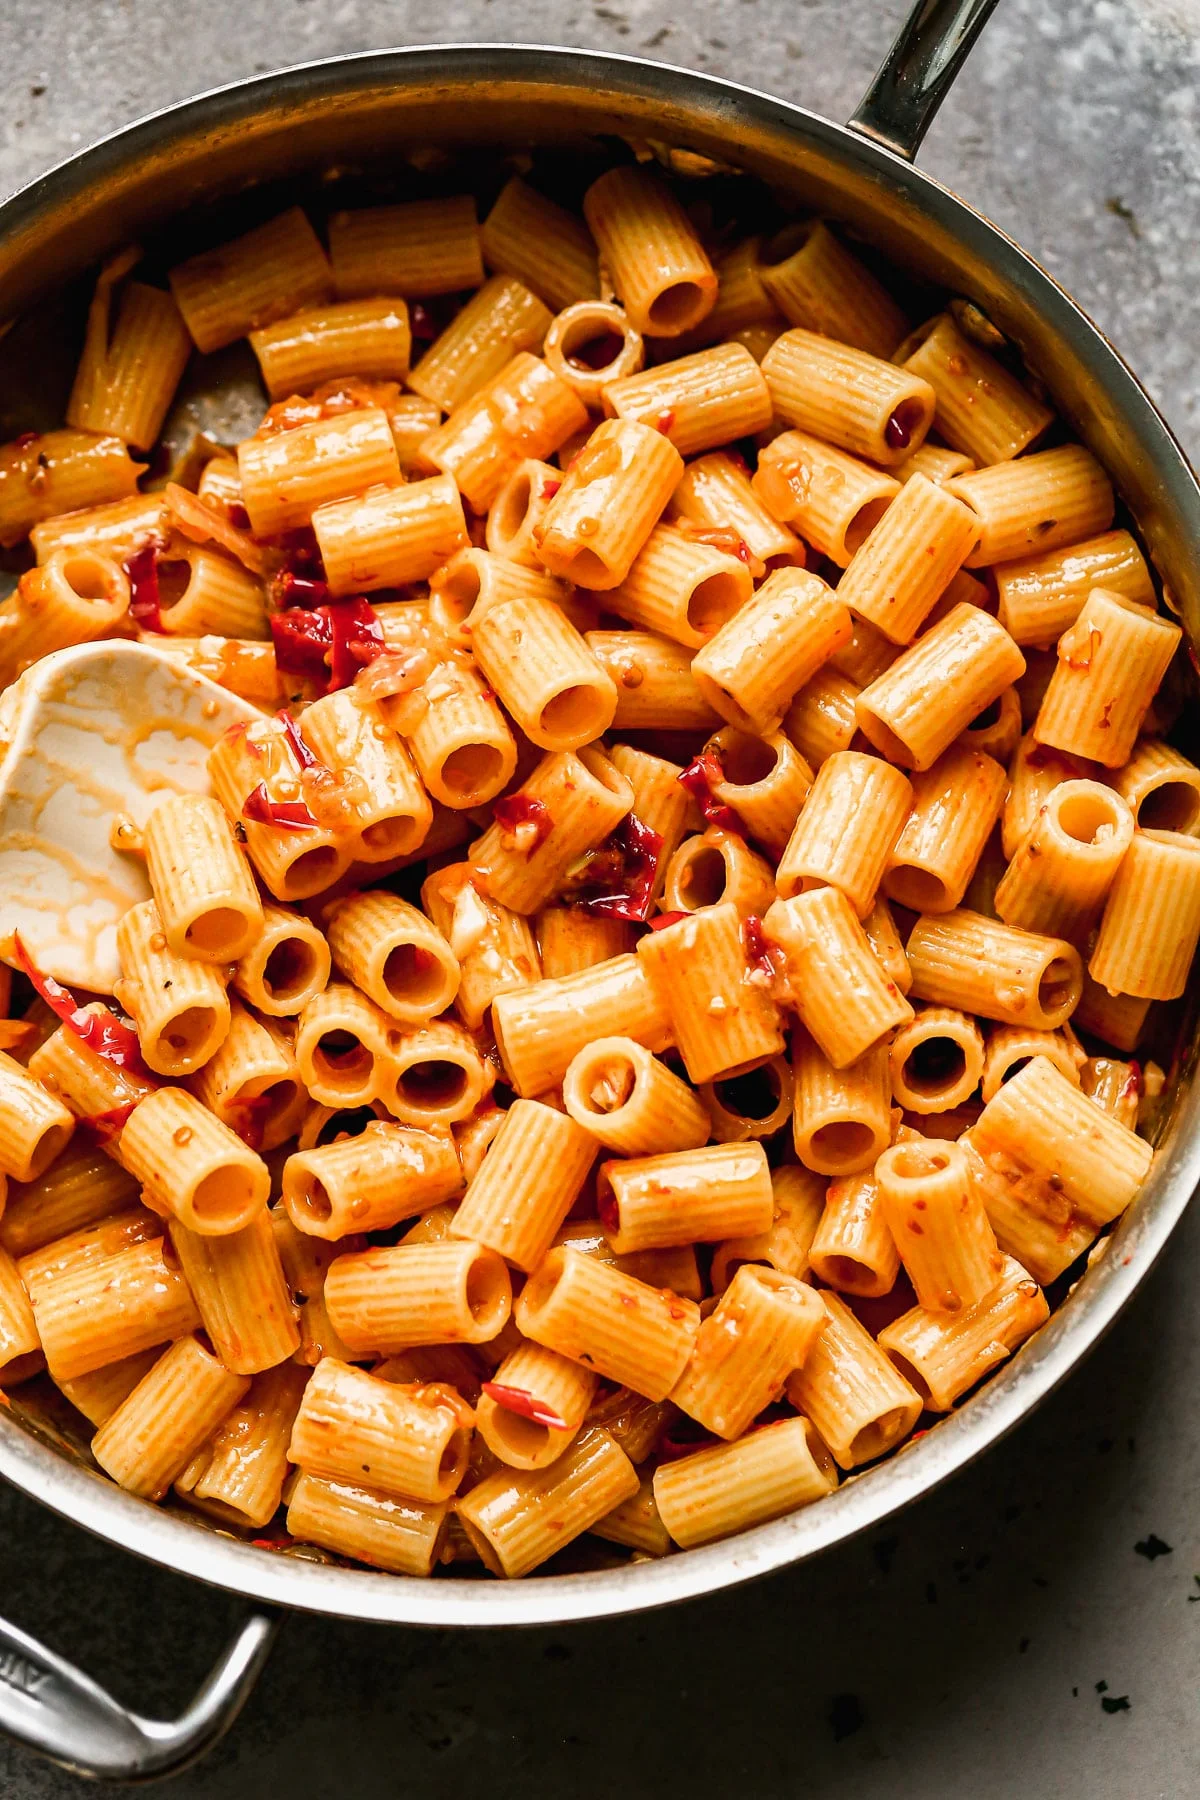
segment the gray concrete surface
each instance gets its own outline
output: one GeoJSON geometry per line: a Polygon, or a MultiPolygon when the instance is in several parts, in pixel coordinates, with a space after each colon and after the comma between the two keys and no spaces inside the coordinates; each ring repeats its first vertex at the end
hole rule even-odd
{"type": "MultiPolygon", "coordinates": [[[[1200,1794],[1198,1450],[1200,1217],[1191,1215],[1137,1302],[1086,1366],[1038,1415],[974,1469],[875,1536],[744,1592],[627,1623],[474,1638],[292,1619],[256,1695],[227,1743],[173,1790],[194,1800],[394,1800],[512,1800],[538,1791],[586,1800],[851,1795],[854,1800],[1185,1800],[1200,1794]]],[[[1200,250],[1195,229],[1200,125],[1200,0],[1005,0],[926,144],[923,161],[1039,254],[1123,349],[1193,454],[1200,448],[1200,250]]],[[[123,121],[195,90],[289,61],[397,42],[511,38],[610,48],[709,69],[843,116],[851,109],[903,10],[902,0],[653,0],[446,0],[439,11],[396,0],[8,0],[0,15],[6,98],[0,125],[0,191],[12,188],[123,121]]],[[[103,1547],[14,1494],[0,1491],[0,1606],[148,1711],[182,1706],[237,1612],[235,1604],[103,1547]]],[[[2,1800],[49,1800],[81,1791],[75,1780],[0,1745],[2,1800]]]]}

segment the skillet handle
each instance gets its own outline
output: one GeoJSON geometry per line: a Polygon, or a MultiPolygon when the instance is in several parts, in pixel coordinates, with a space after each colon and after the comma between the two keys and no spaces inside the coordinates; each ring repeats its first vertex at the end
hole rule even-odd
{"type": "Polygon", "coordinates": [[[849,123],[850,127],[880,143],[911,163],[927,130],[981,30],[998,0],[918,0],[849,123]]]}
{"type": "Polygon", "coordinates": [[[0,1731],[76,1775],[135,1784],[176,1774],[210,1750],[234,1722],[264,1665],[278,1629],[278,1616],[258,1611],[245,1620],[185,1713],[173,1721],[150,1720],[131,1712],[85,1674],[6,1621],[0,1620],[0,1731]]]}

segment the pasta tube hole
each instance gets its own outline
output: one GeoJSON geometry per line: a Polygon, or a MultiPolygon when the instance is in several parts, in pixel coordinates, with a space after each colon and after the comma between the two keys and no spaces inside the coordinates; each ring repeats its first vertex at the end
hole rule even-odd
{"type": "MultiPolygon", "coordinates": [[[[532,482],[528,470],[522,468],[513,477],[499,496],[488,524],[501,544],[508,546],[515,540],[525,524],[532,501],[532,482]]],[[[479,582],[476,578],[476,594],[479,582]]]]}
{"type": "Polygon", "coordinates": [[[301,1210],[316,1223],[327,1223],[332,1216],[333,1206],[325,1185],[314,1175],[307,1175],[294,1191],[292,1198],[294,1206],[301,1210]]]}
{"type": "Polygon", "coordinates": [[[909,1423],[909,1413],[907,1408],[897,1407],[884,1412],[875,1420],[862,1427],[852,1440],[849,1455],[855,1468],[886,1453],[907,1430],[909,1423]]]}
{"type": "Polygon", "coordinates": [[[305,898],[320,891],[332,882],[339,864],[339,854],[332,845],[311,848],[303,852],[289,864],[283,884],[286,889],[285,898],[305,898]]]}
{"type": "Polygon", "coordinates": [[[859,1120],[839,1120],[822,1125],[812,1133],[811,1146],[814,1155],[818,1155],[823,1163],[840,1164],[848,1167],[858,1165],[868,1157],[875,1143],[875,1136],[870,1126],[859,1120]]]}
{"type": "Polygon", "coordinates": [[[29,1178],[31,1182],[39,1179],[56,1159],[65,1147],[71,1133],[70,1127],[58,1124],[52,1124],[46,1128],[31,1155],[29,1163],[30,1171],[29,1178]]]}
{"type": "Polygon", "coordinates": [[[108,558],[81,554],[70,557],[63,565],[62,575],[67,585],[78,599],[111,603],[115,597],[114,590],[120,577],[119,572],[108,558]]]}
{"type": "Polygon", "coordinates": [[[498,1406],[493,1406],[489,1421],[489,1433],[512,1454],[523,1459],[536,1459],[544,1452],[550,1435],[549,1428],[498,1406]]]}
{"type": "Polygon", "coordinates": [[[611,580],[611,572],[601,557],[590,548],[585,546],[574,549],[569,556],[563,559],[563,565],[558,572],[567,580],[585,587],[602,586],[611,580]]]}
{"type": "Polygon", "coordinates": [[[903,1143],[893,1147],[888,1158],[889,1174],[898,1181],[922,1184],[949,1168],[951,1159],[945,1150],[917,1144],[903,1143]]]}
{"type": "Polygon", "coordinates": [[[239,910],[226,907],[215,907],[201,914],[186,928],[185,939],[187,944],[197,951],[209,956],[219,957],[228,945],[240,943],[246,936],[246,918],[239,910]]]}
{"type": "Polygon", "coordinates": [[[375,822],[363,828],[359,835],[359,845],[376,860],[382,860],[395,855],[403,855],[415,848],[418,831],[418,822],[410,815],[395,815],[375,822]]]}
{"type": "Polygon", "coordinates": [[[257,1197],[253,1171],[235,1164],[217,1167],[201,1178],[192,1194],[191,1209],[195,1218],[211,1226],[225,1225],[230,1230],[243,1223],[255,1207],[257,1197]]]}
{"type": "Polygon", "coordinates": [[[648,310],[648,322],[652,330],[667,333],[680,333],[700,320],[711,304],[711,296],[694,281],[680,281],[667,286],[655,297],[648,310]]]}
{"type": "Polygon", "coordinates": [[[1059,826],[1066,835],[1081,846],[1096,847],[1115,836],[1120,828],[1120,816],[1115,805],[1108,802],[1101,794],[1080,790],[1077,786],[1075,792],[1056,796],[1052,794],[1049,803],[1053,808],[1059,826]]]}
{"type": "Polygon", "coordinates": [[[317,959],[314,947],[302,938],[290,938],[285,937],[274,946],[267,957],[262,974],[262,985],[271,1001],[282,1004],[307,992],[316,979],[317,959]]]}
{"type": "Polygon", "coordinates": [[[400,943],[389,952],[384,962],[383,983],[394,1000],[421,1006],[439,1001],[446,990],[447,976],[445,965],[433,952],[413,943],[400,943]]]}
{"type": "Polygon", "coordinates": [[[313,1063],[320,1080],[327,1085],[340,1085],[360,1089],[370,1078],[374,1064],[373,1054],[353,1033],[341,1030],[335,1030],[322,1034],[313,1051],[313,1063]]]}
{"type": "Polygon", "coordinates": [[[1053,958],[1046,968],[1039,982],[1038,991],[1038,1003],[1045,1015],[1068,1014],[1078,997],[1080,983],[1077,965],[1066,958],[1058,956],[1053,958]]]}
{"type": "Polygon", "coordinates": [[[845,529],[844,540],[846,550],[851,556],[855,554],[887,510],[890,503],[890,495],[869,500],[855,512],[845,529]]]}
{"type": "Polygon", "coordinates": [[[743,597],[735,576],[728,572],[718,572],[698,582],[689,596],[687,608],[687,620],[692,629],[706,637],[712,637],[739,609],[743,597]]]}
{"type": "Polygon", "coordinates": [[[206,1044],[214,1031],[216,1016],[212,1007],[190,1007],[172,1019],[167,1027],[160,1035],[160,1041],[174,1056],[188,1061],[206,1044]]]}
{"type": "Polygon", "coordinates": [[[460,1429],[455,1431],[448,1441],[442,1453],[438,1467],[439,1482],[445,1483],[450,1491],[457,1487],[466,1469],[469,1452],[469,1434],[466,1430],[460,1429]]]}
{"type": "Polygon", "coordinates": [[[503,764],[502,754],[495,746],[481,743],[463,745],[452,751],[442,764],[441,779],[446,791],[462,801],[469,801],[494,785],[500,774],[503,764]]]}
{"type": "Polygon", "coordinates": [[[888,890],[890,897],[906,908],[918,913],[935,912],[946,910],[949,897],[945,882],[932,872],[913,866],[897,865],[888,872],[888,890]]]}
{"type": "Polygon", "coordinates": [[[917,1043],[904,1062],[902,1073],[904,1085],[910,1093],[930,1099],[954,1090],[962,1080],[966,1071],[966,1059],[963,1047],[953,1038],[942,1036],[930,1036],[917,1043]]]}
{"type": "Polygon", "coordinates": [[[468,1079],[467,1072],[459,1065],[444,1059],[431,1059],[414,1063],[400,1072],[396,1082],[396,1092],[404,1103],[419,1110],[434,1111],[459,1104],[465,1093],[468,1079]]]}
{"type": "Polygon", "coordinates": [[[779,760],[777,749],[759,737],[731,728],[720,735],[719,756],[725,779],[729,784],[740,787],[755,786],[766,780],[774,773],[779,760]]]}
{"type": "Polygon", "coordinates": [[[1141,828],[1168,831],[1190,835],[1194,830],[1200,817],[1200,790],[1184,782],[1166,781],[1145,795],[1136,811],[1136,821],[1141,828]]]}
{"type": "Polygon", "coordinates": [[[714,1086],[715,1097],[726,1112],[751,1120],[760,1121],[769,1118],[779,1106],[782,1096],[782,1081],[778,1069],[770,1062],[760,1067],[716,1082],[714,1086]]]}
{"type": "Polygon", "coordinates": [[[726,864],[719,848],[713,845],[701,845],[690,856],[680,871],[678,883],[678,896],[684,909],[695,911],[719,904],[724,898],[728,880],[726,864]]]}
{"type": "Polygon", "coordinates": [[[481,1247],[467,1269],[464,1294],[467,1307],[477,1327],[491,1327],[491,1336],[500,1331],[506,1322],[511,1298],[511,1283],[502,1257],[481,1247]]]}
{"type": "Polygon", "coordinates": [[[857,1259],[847,1255],[832,1255],[824,1258],[822,1266],[823,1278],[827,1284],[837,1290],[849,1293],[874,1293],[878,1279],[877,1271],[857,1259]]]}
{"type": "Polygon", "coordinates": [[[185,558],[161,560],[157,566],[160,611],[166,623],[172,610],[184,600],[192,583],[192,566],[185,558]]]}
{"type": "Polygon", "coordinates": [[[771,268],[786,262],[806,245],[816,224],[815,219],[787,225],[763,242],[759,251],[758,261],[763,266],[771,268]]]}
{"type": "Polygon", "coordinates": [[[581,683],[567,687],[550,699],[542,709],[539,718],[543,733],[577,738],[586,732],[590,737],[598,737],[611,721],[611,707],[606,708],[603,690],[581,683]]]}
{"type": "Polygon", "coordinates": [[[893,1351],[889,1351],[889,1357],[898,1372],[912,1385],[925,1405],[929,1406],[932,1400],[932,1392],[919,1370],[905,1356],[893,1351]]]}

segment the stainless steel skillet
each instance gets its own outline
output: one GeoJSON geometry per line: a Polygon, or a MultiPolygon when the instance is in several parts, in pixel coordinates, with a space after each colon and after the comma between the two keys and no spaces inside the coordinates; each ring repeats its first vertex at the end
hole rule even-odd
{"type": "MultiPolygon", "coordinates": [[[[116,243],[153,234],[181,210],[265,182],[383,161],[429,145],[560,143],[613,133],[665,141],[748,171],[809,209],[842,220],[904,268],[977,304],[1045,380],[1065,416],[1111,470],[1195,642],[1200,632],[1200,583],[1192,553],[1200,538],[1200,488],[1169,431],[1124,363],[1064,292],[1006,236],[911,163],[924,132],[995,0],[921,0],[849,126],[709,77],[626,58],[541,48],[462,46],[367,54],[286,71],[215,92],[141,122],[59,167],[0,207],[0,321],[33,312],[116,243]]],[[[253,1600],[255,1608],[191,1709],[169,1725],[139,1719],[27,1636],[0,1623],[0,1729],[80,1773],[141,1781],[177,1771],[213,1744],[238,1713],[268,1652],[280,1607],[409,1625],[471,1626],[555,1623],[633,1612],[728,1587],[815,1554],[913,1501],[997,1440],[1037,1404],[1095,1344],[1149,1270],[1200,1178],[1200,1094],[1193,1080],[1196,1042],[1186,1038],[1166,1110],[1157,1170],[1101,1259],[1033,1342],[961,1409],[892,1460],[853,1478],[823,1504],[727,1542],[652,1563],[503,1583],[441,1578],[425,1582],[276,1556],[125,1495],[70,1453],[49,1422],[20,1407],[0,1414],[0,1476],[115,1545],[253,1600]]]]}

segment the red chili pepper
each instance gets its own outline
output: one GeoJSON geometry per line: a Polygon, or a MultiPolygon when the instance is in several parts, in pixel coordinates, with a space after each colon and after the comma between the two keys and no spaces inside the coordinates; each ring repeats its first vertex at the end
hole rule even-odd
{"type": "MultiPolygon", "coordinates": [[[[347,601],[314,603],[307,600],[271,615],[270,622],[277,665],[283,672],[324,680],[328,694],[350,685],[359,672],[386,649],[381,625],[373,608],[362,596],[347,601]]],[[[286,578],[293,589],[302,585],[315,595],[325,584],[286,578]]]]}
{"type": "Polygon", "coordinates": [[[663,930],[693,915],[686,912],[677,910],[664,912],[652,918],[648,922],[651,930],[663,930]]]}
{"type": "Polygon", "coordinates": [[[296,607],[310,609],[326,604],[329,599],[328,583],[322,579],[298,574],[286,569],[276,578],[272,591],[273,600],[282,608],[296,607]]]}
{"type": "Polygon", "coordinates": [[[256,1151],[261,1149],[266,1122],[272,1103],[270,1096],[265,1094],[240,1099],[232,1103],[231,1110],[235,1116],[231,1119],[230,1124],[236,1135],[252,1149],[256,1151]]]}
{"type": "Polygon", "coordinates": [[[304,801],[288,802],[271,801],[265,782],[261,782],[247,795],[240,814],[244,820],[292,830],[317,829],[317,821],[304,801]]]}
{"type": "Polygon", "coordinates": [[[490,1381],[482,1384],[481,1391],[502,1408],[551,1429],[564,1430],[569,1429],[568,1423],[550,1408],[539,1401],[526,1389],[490,1381]]]}
{"type": "Polygon", "coordinates": [[[13,440],[11,446],[14,450],[21,451],[27,449],[37,442],[41,434],[36,431],[27,431],[20,434],[13,440]]]}
{"type": "Polygon", "coordinates": [[[244,505],[239,502],[232,502],[227,504],[226,510],[229,522],[237,529],[249,531],[250,527],[250,518],[247,510],[244,505]]]}
{"type": "Polygon", "coordinates": [[[130,614],[143,629],[162,634],[166,629],[162,621],[158,571],[159,545],[151,541],[131,554],[123,566],[130,585],[130,614]]]}
{"type": "Polygon", "coordinates": [[[620,1230],[620,1220],[619,1209],[615,1195],[610,1186],[605,1186],[599,1193],[597,1199],[597,1216],[606,1233],[617,1234],[620,1230]]]}
{"type": "Polygon", "coordinates": [[[1130,1065],[1130,1069],[1122,1088],[1121,1097],[1125,1098],[1138,1096],[1142,1093],[1143,1080],[1141,1066],[1139,1061],[1133,1060],[1130,1065]]]}
{"type": "Polygon", "coordinates": [[[742,921],[742,935],[747,961],[751,968],[759,968],[771,975],[776,971],[773,959],[773,945],[766,935],[760,918],[752,914],[742,921]]]}
{"type": "Polygon", "coordinates": [[[85,1010],[68,988],[36,969],[18,934],[13,933],[13,946],[17,962],[43,1000],[66,1025],[94,1054],[142,1079],[153,1083],[155,1079],[145,1067],[134,1028],[107,1008],[95,1013],[85,1010]]]}
{"type": "Polygon", "coordinates": [[[519,792],[498,798],[493,804],[493,817],[503,831],[510,832],[525,824],[533,824],[536,828],[536,833],[524,854],[530,856],[548,836],[552,828],[552,820],[548,808],[539,800],[519,792]]]}
{"type": "Polygon", "coordinates": [[[124,1105],[100,1114],[92,1115],[80,1119],[79,1124],[95,1131],[103,1143],[117,1136],[124,1127],[136,1105],[137,1101],[132,1101],[124,1105]]]}
{"type": "Polygon", "coordinates": [[[323,766],[303,738],[298,723],[289,711],[282,709],[274,716],[282,727],[295,760],[301,769],[323,766]]]}
{"type": "Polygon", "coordinates": [[[668,408],[662,410],[654,422],[655,427],[662,435],[668,435],[674,426],[676,417],[674,409],[668,408]]]}
{"type": "Polygon", "coordinates": [[[608,841],[597,850],[584,873],[584,885],[576,902],[592,915],[644,924],[649,916],[663,844],[662,837],[630,813],[622,821],[608,841]]]}
{"type": "Polygon", "coordinates": [[[541,498],[545,500],[552,499],[562,486],[562,479],[546,479],[543,483],[541,491],[541,498]]]}
{"type": "Polygon", "coordinates": [[[727,831],[741,834],[742,828],[737,816],[729,806],[713,797],[713,786],[724,781],[724,771],[715,753],[706,749],[676,778],[697,802],[706,822],[727,831]]]}
{"type": "Polygon", "coordinates": [[[296,576],[324,580],[325,572],[322,556],[312,526],[305,526],[283,534],[277,541],[286,569],[296,576]]]}
{"type": "Polygon", "coordinates": [[[413,339],[419,341],[432,341],[438,334],[437,327],[427,307],[420,301],[409,301],[410,330],[413,339]]]}
{"type": "Polygon", "coordinates": [[[301,676],[323,682],[328,680],[329,670],[326,658],[332,644],[332,632],[326,606],[309,611],[299,606],[281,612],[272,613],[269,620],[277,667],[282,673],[301,676]]]}
{"type": "Polygon", "coordinates": [[[374,609],[366,599],[361,596],[332,603],[326,609],[330,620],[332,640],[329,693],[351,684],[362,667],[366,666],[384,651],[385,645],[382,629],[374,609]]]}

